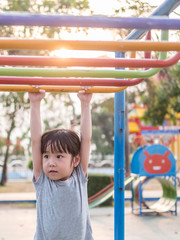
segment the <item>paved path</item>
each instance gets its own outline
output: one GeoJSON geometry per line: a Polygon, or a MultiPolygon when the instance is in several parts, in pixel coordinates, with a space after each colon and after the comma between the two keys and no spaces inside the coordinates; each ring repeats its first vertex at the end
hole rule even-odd
{"type": "MultiPolygon", "coordinates": [[[[171,240],[180,240],[180,202],[178,202],[179,207],[178,210],[178,216],[175,216],[169,213],[164,214],[160,216],[154,215],[145,216],[141,217],[131,213],[131,208],[128,206],[126,207],[125,212],[126,240],[171,240]]],[[[32,240],[34,235],[36,222],[36,209],[32,207],[33,208],[25,208],[21,207],[19,208],[7,205],[1,204],[0,207],[0,240],[32,240]]],[[[102,207],[100,208],[95,208],[90,210],[91,220],[94,236],[95,240],[114,240],[114,209],[111,207],[102,207]]]]}

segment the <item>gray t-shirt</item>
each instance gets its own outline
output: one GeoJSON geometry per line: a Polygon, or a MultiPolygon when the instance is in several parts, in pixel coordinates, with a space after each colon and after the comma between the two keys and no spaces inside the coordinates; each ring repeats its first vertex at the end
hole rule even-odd
{"type": "Polygon", "coordinates": [[[37,223],[36,232],[34,240],[93,240],[88,207],[87,186],[87,179],[84,175],[81,165],[79,165],[73,172],[72,176],[68,179],[64,181],[59,180],[57,181],[50,180],[42,171],[36,182],[33,178],[34,185],[36,190],[37,208],[37,223]]]}

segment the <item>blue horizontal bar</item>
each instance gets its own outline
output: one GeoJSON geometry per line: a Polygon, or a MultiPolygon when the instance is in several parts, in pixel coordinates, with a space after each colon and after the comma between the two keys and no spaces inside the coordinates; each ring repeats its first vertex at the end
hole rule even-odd
{"type": "Polygon", "coordinates": [[[176,215],[176,210],[170,210],[163,212],[154,211],[150,210],[151,211],[142,210],[141,212],[142,216],[144,214],[151,214],[149,213],[153,214],[152,213],[156,214],[160,213],[158,214],[165,213],[175,213],[176,215]]]}
{"type": "Polygon", "coordinates": [[[82,16],[60,15],[55,15],[49,14],[47,15],[22,12],[7,12],[0,14],[0,25],[35,26],[40,26],[63,27],[83,27],[106,28],[113,28],[144,29],[148,30],[153,29],[162,29],[166,30],[171,29],[176,30],[180,29],[180,19],[170,19],[166,17],[137,18],[133,17],[117,17],[95,16],[82,16]]]}
{"type": "Polygon", "coordinates": [[[36,203],[36,200],[0,200],[0,202],[1,204],[6,203],[36,203]]]}
{"type": "Polygon", "coordinates": [[[148,134],[146,135],[150,134],[148,135],[164,134],[180,134],[180,129],[178,130],[143,130],[142,129],[141,134],[148,134]]]}

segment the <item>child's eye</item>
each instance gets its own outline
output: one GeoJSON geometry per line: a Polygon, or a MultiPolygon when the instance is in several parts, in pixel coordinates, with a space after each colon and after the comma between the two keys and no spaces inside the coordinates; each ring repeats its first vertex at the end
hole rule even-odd
{"type": "Polygon", "coordinates": [[[57,155],[58,160],[59,159],[62,158],[62,155],[57,155]]]}
{"type": "Polygon", "coordinates": [[[48,158],[48,155],[44,155],[44,158],[48,158]]]}

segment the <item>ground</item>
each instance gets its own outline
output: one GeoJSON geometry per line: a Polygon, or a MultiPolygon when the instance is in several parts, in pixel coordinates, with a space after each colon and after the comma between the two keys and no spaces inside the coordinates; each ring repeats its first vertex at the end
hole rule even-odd
{"type": "Polygon", "coordinates": [[[34,187],[31,181],[16,181],[14,182],[7,182],[5,186],[0,186],[0,193],[16,192],[35,192],[34,187]]]}

